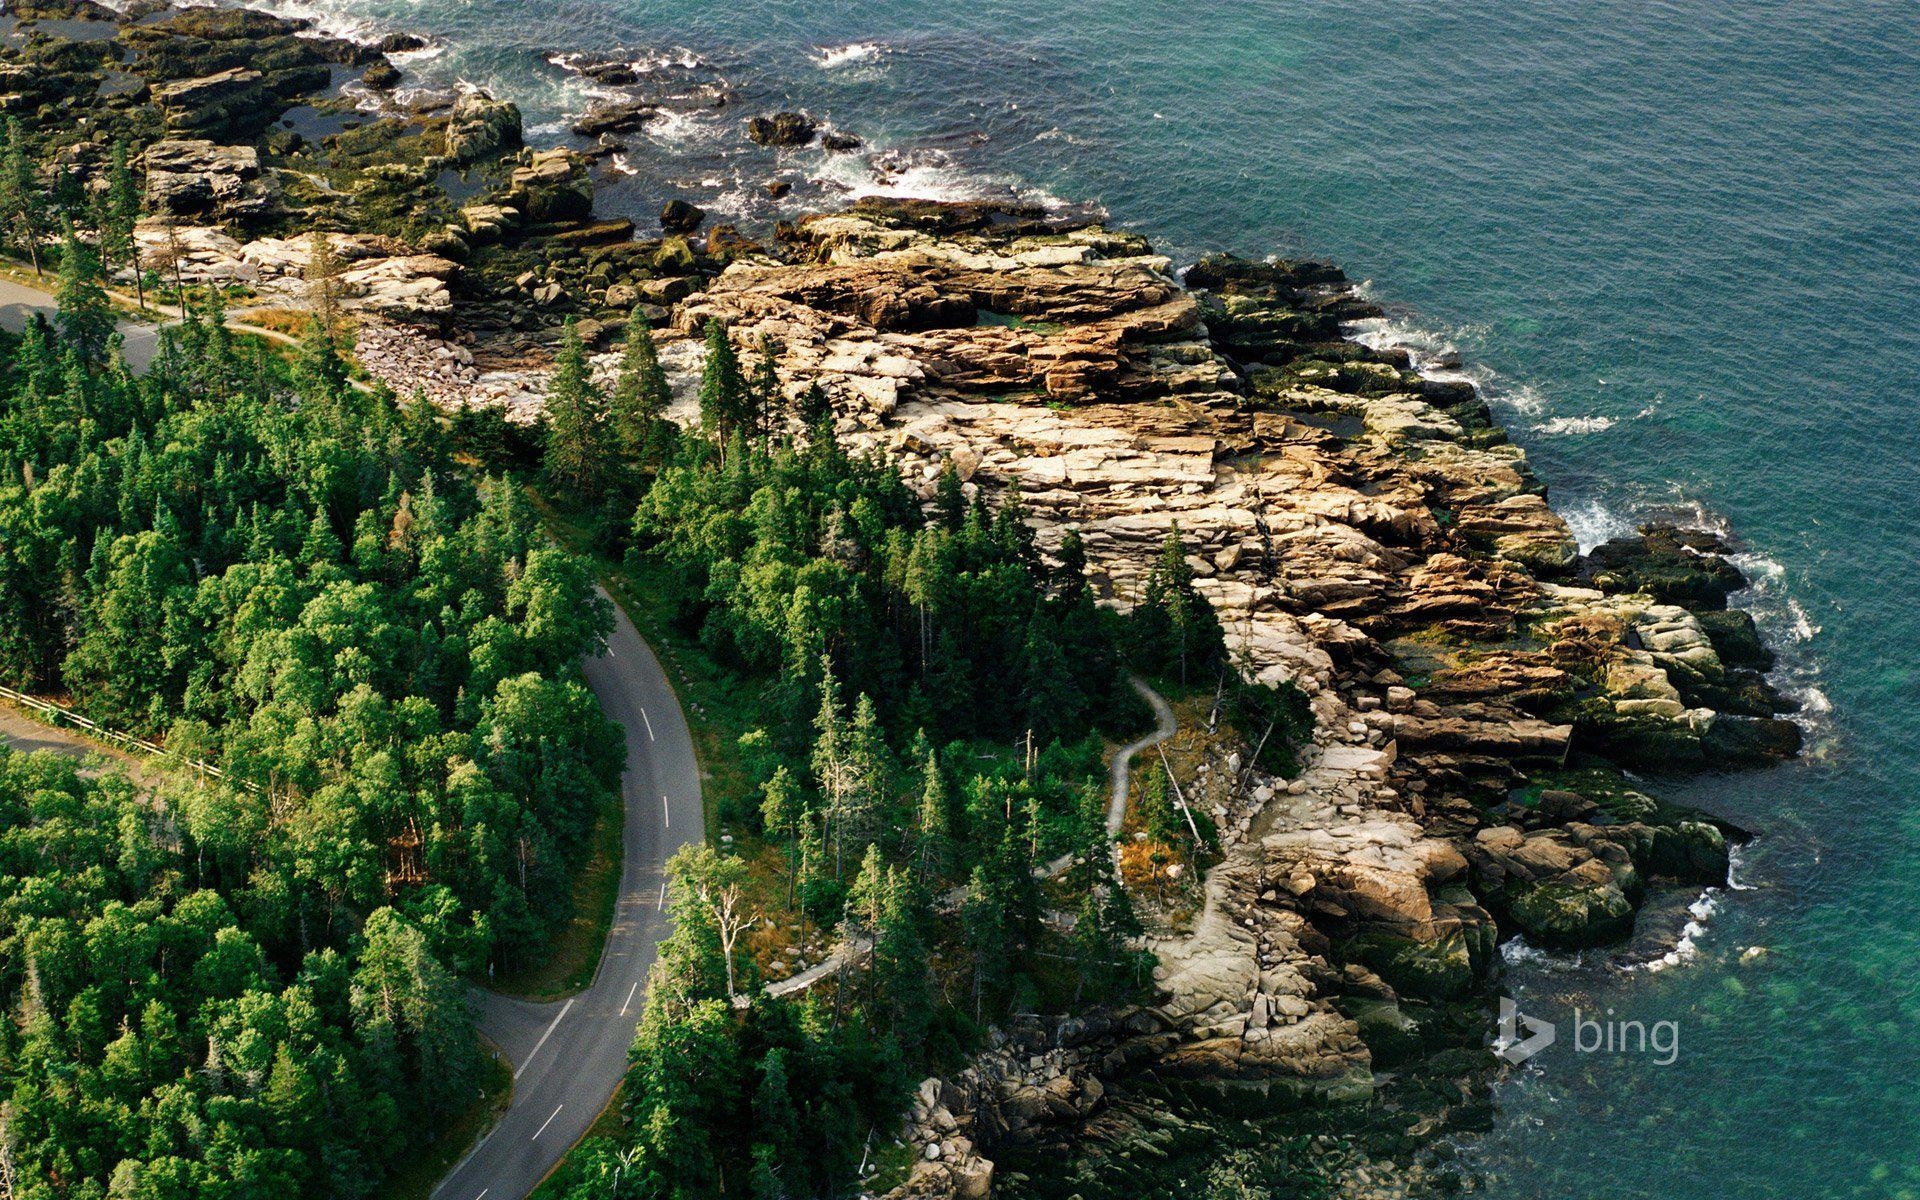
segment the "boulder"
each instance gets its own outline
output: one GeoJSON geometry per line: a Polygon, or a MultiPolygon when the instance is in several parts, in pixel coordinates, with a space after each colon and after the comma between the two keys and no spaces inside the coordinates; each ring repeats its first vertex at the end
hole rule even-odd
{"type": "Polygon", "coordinates": [[[146,178],[146,208],[157,215],[171,217],[213,216],[230,219],[256,216],[270,209],[273,198],[261,175],[258,152],[250,146],[219,145],[202,139],[169,139],[150,144],[143,156],[146,178]]]}
{"type": "Polygon", "coordinates": [[[515,168],[510,177],[508,203],[534,222],[564,222],[590,220],[593,204],[593,187],[585,158],[563,147],[535,152],[526,163],[515,168]]]}
{"type": "Polygon", "coordinates": [[[597,102],[590,106],[587,112],[571,127],[577,136],[592,138],[606,134],[623,133],[643,128],[661,115],[661,109],[651,104],[639,101],[617,103],[597,102]]]}
{"type": "Polygon", "coordinates": [[[707,214],[702,208],[678,198],[666,202],[661,209],[660,224],[663,231],[670,234],[680,234],[691,233],[703,223],[707,214]]]}
{"type": "Polygon", "coordinates": [[[747,136],[757,144],[770,147],[790,147],[803,146],[813,141],[818,125],[804,113],[784,111],[768,116],[755,116],[747,122],[747,136]]]}
{"type": "Polygon", "coordinates": [[[519,148],[523,143],[523,124],[521,112],[514,103],[494,99],[482,90],[464,94],[456,101],[450,114],[445,134],[446,153],[450,161],[458,166],[470,165],[519,148]]]}
{"type": "Polygon", "coordinates": [[[248,68],[235,68],[206,76],[161,85],[153,89],[153,100],[161,109],[169,131],[207,134],[241,140],[258,133],[279,115],[262,72],[248,68]]]}

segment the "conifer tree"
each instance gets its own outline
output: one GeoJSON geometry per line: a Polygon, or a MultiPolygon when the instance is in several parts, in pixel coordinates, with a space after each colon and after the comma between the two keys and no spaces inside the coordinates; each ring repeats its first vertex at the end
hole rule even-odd
{"type": "Polygon", "coordinates": [[[941,522],[950,534],[958,534],[962,530],[967,507],[959,470],[949,459],[943,466],[936,483],[935,508],[941,522]]]}
{"type": "Polygon", "coordinates": [[[930,883],[944,875],[951,861],[952,849],[951,802],[945,776],[934,750],[928,746],[923,762],[920,795],[915,827],[915,866],[922,883],[930,883]]]}
{"type": "Polygon", "coordinates": [[[69,220],[63,231],[63,246],[56,293],[58,309],[57,320],[64,338],[84,365],[97,365],[104,356],[115,326],[111,308],[101,283],[99,262],[92,249],[81,240],[69,220]]]}
{"type": "Polygon", "coordinates": [[[644,310],[636,306],[629,320],[627,340],[610,400],[610,413],[614,436],[621,455],[629,464],[638,464],[646,458],[654,442],[656,425],[663,420],[671,401],[671,393],[644,310]]]}
{"type": "Polygon", "coordinates": [[[5,145],[0,154],[0,221],[4,221],[9,239],[16,248],[26,253],[37,277],[43,274],[40,256],[40,242],[46,231],[49,206],[38,182],[26,136],[18,117],[8,117],[5,126],[5,145]]]}
{"type": "Polygon", "coordinates": [[[798,784],[788,767],[783,764],[776,768],[762,788],[763,799],[761,809],[763,825],[769,835],[784,837],[789,842],[788,907],[793,907],[797,882],[799,844],[798,827],[806,814],[798,784]]]}
{"type": "Polygon", "coordinates": [[[725,327],[716,320],[708,320],[705,331],[706,356],[699,393],[702,429],[724,452],[733,435],[741,430],[749,413],[748,385],[725,327]]]}
{"type": "Polygon", "coordinates": [[[561,345],[547,390],[545,411],[546,431],[543,467],[549,480],[576,504],[597,499],[611,478],[612,454],[604,399],[593,382],[584,347],[573,321],[569,319],[564,326],[561,345]]]}
{"type": "Polygon", "coordinates": [[[100,224],[101,247],[104,265],[110,271],[117,266],[129,269],[132,275],[139,307],[145,309],[144,278],[138,259],[135,231],[140,215],[141,200],[138,185],[130,166],[127,141],[123,138],[115,140],[108,169],[107,185],[104,190],[100,224]]]}
{"type": "Polygon", "coordinates": [[[303,271],[307,286],[309,311],[320,321],[332,338],[339,335],[339,277],[342,267],[329,235],[325,231],[313,230],[308,237],[308,259],[303,271]]]}
{"type": "Polygon", "coordinates": [[[338,402],[349,390],[349,370],[341,354],[333,332],[317,313],[309,316],[294,358],[294,375],[313,399],[338,402]]]}
{"type": "Polygon", "coordinates": [[[782,393],[777,371],[777,358],[775,345],[770,336],[762,336],[753,377],[749,386],[750,410],[747,421],[757,437],[764,439],[773,433],[773,426],[782,407],[782,393]]]}

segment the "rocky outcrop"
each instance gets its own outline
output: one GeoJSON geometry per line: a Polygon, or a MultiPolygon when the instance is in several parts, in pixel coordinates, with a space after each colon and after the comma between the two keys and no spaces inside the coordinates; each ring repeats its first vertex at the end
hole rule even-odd
{"type": "Polygon", "coordinates": [[[573,124],[573,132],[580,137],[594,138],[609,134],[627,133],[644,128],[662,115],[659,106],[643,101],[595,101],[585,114],[573,124]]]}
{"type": "Polygon", "coordinates": [[[563,147],[531,153],[525,162],[513,169],[505,203],[535,222],[584,221],[592,216],[593,187],[586,160],[580,155],[563,147]]]}
{"type": "MultiPolygon", "coordinates": [[[[246,306],[300,308],[308,303],[312,285],[307,277],[313,254],[311,238],[264,238],[244,243],[217,228],[198,226],[166,226],[149,222],[136,229],[136,245],[143,264],[170,279],[176,276],[188,283],[243,287],[253,294],[246,306]]],[[[331,286],[342,309],[414,318],[437,318],[453,310],[450,283],[460,270],[457,264],[434,255],[418,253],[404,243],[374,235],[330,234],[327,238],[340,269],[331,286]]]]}
{"type": "Polygon", "coordinates": [[[519,108],[511,102],[496,100],[484,91],[463,93],[456,101],[449,115],[445,135],[446,157],[456,166],[470,165],[518,149],[523,141],[523,121],[519,108]]]}
{"type": "Polygon", "coordinates": [[[1723,659],[1715,638],[1755,659],[1738,622],[1704,620],[1742,583],[1720,548],[1665,530],[1584,560],[1529,469],[1471,388],[1423,380],[1401,356],[1340,340],[1345,323],[1374,311],[1326,265],[1205,260],[1181,283],[1140,238],[1008,208],[866,204],[789,230],[780,262],[737,263],[675,310],[685,333],[717,318],[747,347],[771,338],[789,395],[817,384],[833,399],[842,440],[890,455],[926,497],[947,462],[975,489],[1020,498],[1043,548],[1075,527],[1112,604],[1131,602],[1168,531],[1182,531],[1198,583],[1252,674],[1305,691],[1318,724],[1301,776],[1289,782],[1237,771],[1245,792],[1191,925],[1161,932],[1151,1067],[1159,1076],[1231,1080],[1301,1098],[1365,1095],[1377,1061],[1431,1047],[1452,1006],[1479,997],[1502,935],[1584,946],[1624,935],[1652,880],[1725,881],[1725,834],[1697,815],[1635,803],[1604,763],[1658,770],[1766,762],[1794,750],[1764,681],[1723,659]]]}
{"type": "Polygon", "coordinates": [[[169,139],[151,144],[141,157],[146,175],[145,207],[156,215],[174,217],[218,217],[224,219],[244,219],[264,214],[272,206],[272,192],[262,176],[258,152],[250,146],[227,146],[200,139],[169,139]]]}

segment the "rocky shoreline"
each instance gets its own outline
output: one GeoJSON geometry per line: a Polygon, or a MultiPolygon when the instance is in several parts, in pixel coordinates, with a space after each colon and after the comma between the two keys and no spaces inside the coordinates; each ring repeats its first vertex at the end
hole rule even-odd
{"type": "MultiPolygon", "coordinates": [[[[636,305],[659,327],[681,419],[692,421],[704,322],[723,321],[742,350],[772,345],[784,392],[825,391],[843,441],[889,457],[929,499],[946,463],[975,491],[1020,498],[1044,549],[1075,528],[1112,604],[1130,604],[1173,527],[1247,674],[1307,693],[1316,730],[1291,780],[1247,767],[1245,746],[1210,744],[1191,783],[1222,829],[1223,849],[1189,916],[1157,925],[1154,1003],[1008,1029],[964,1074],[924,1085],[904,1135],[925,1153],[900,1195],[985,1196],[996,1155],[1080,1129],[1126,1081],[1242,1090],[1274,1105],[1408,1103],[1407,1129],[1428,1140],[1477,1121],[1502,940],[1572,948],[1621,940],[1653,888],[1725,885],[1736,828],[1662,801],[1641,776],[1765,766],[1799,753],[1799,731],[1766,676],[1772,660],[1748,616],[1727,603],[1746,584],[1714,536],[1661,527],[1581,553],[1539,483],[1471,385],[1422,378],[1404,354],[1348,340],[1350,323],[1379,314],[1328,264],[1208,258],[1179,274],[1138,235],[1018,206],[868,201],[754,237],[668,204],[659,238],[636,239],[633,220],[595,213],[594,186],[625,133],[646,126],[659,105],[598,109],[581,122],[602,151],[528,148],[515,106],[484,94],[397,97],[395,54],[417,43],[359,46],[253,11],[61,1],[11,5],[0,53],[0,109],[35,131],[51,169],[94,180],[115,138],[138,150],[150,216],[137,235],[144,265],[178,284],[221,289],[233,309],[301,308],[310,285],[311,229],[328,230],[340,301],[357,322],[359,369],[398,392],[535,422],[559,320],[572,317],[610,374],[619,329],[636,305]],[[1409,1078],[1466,1081],[1407,1099],[1409,1078]]],[[[802,114],[743,114],[740,136],[767,145],[829,136],[802,114]]]]}

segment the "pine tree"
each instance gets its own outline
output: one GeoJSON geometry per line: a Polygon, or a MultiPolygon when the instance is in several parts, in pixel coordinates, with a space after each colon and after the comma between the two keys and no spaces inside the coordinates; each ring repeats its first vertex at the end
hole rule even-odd
{"type": "Polygon", "coordinates": [[[1151,841],[1172,845],[1179,837],[1183,828],[1169,795],[1168,783],[1163,771],[1149,769],[1148,776],[1142,788],[1140,811],[1141,825],[1151,841]]]}
{"type": "Polygon", "coordinates": [[[950,794],[936,752],[929,746],[923,761],[921,791],[915,826],[915,866],[922,883],[930,883],[944,875],[951,861],[952,849],[952,823],[950,794]]]}
{"type": "Polygon", "coordinates": [[[885,899],[885,869],[878,845],[868,844],[861,865],[848,889],[845,913],[845,928],[849,940],[871,940],[877,931],[885,899]]]}
{"type": "Polygon", "coordinates": [[[304,269],[304,277],[307,284],[309,309],[333,337],[339,333],[338,278],[343,268],[328,233],[315,229],[309,236],[309,257],[304,269]]]}
{"type": "Polygon", "coordinates": [[[1150,573],[1141,599],[1129,616],[1129,640],[1138,665],[1150,672],[1177,670],[1183,684],[1192,669],[1217,665],[1223,653],[1224,635],[1208,602],[1193,587],[1193,570],[1187,560],[1184,542],[1177,524],[1169,530],[1158,558],[1150,573]]]}
{"type": "Polygon", "coordinates": [[[724,452],[733,435],[741,429],[749,410],[748,385],[742,373],[738,357],[725,328],[716,320],[708,320],[705,331],[706,356],[699,393],[702,428],[724,452]]]}
{"type": "Polygon", "coordinates": [[[884,1012],[886,1024],[903,1045],[918,1045],[923,1037],[933,1005],[932,987],[924,930],[929,923],[931,909],[928,894],[906,871],[891,866],[886,873],[883,896],[877,915],[872,973],[876,997],[884,1012]]]}
{"type": "Polygon", "coordinates": [[[775,345],[770,336],[762,336],[754,373],[749,389],[750,407],[747,422],[757,436],[763,438],[771,436],[776,415],[782,408],[782,393],[777,371],[777,358],[775,345]]]}
{"type": "Polygon", "coordinates": [[[754,1170],[752,1183],[754,1200],[784,1200],[798,1191],[786,1183],[786,1167],[803,1162],[800,1117],[792,1096],[784,1048],[776,1047],[767,1052],[761,1063],[761,1079],[752,1101],[753,1128],[756,1140],[753,1150],[754,1170]]]}
{"type": "Polygon", "coordinates": [[[564,325],[561,345],[547,390],[545,411],[546,433],[543,467],[550,482],[567,492],[566,498],[579,504],[598,498],[611,478],[612,454],[604,400],[592,380],[584,346],[571,318],[564,325]]]}
{"type": "Polygon", "coordinates": [[[309,318],[295,354],[293,366],[295,377],[310,398],[337,402],[344,397],[349,389],[349,372],[331,329],[316,313],[309,318]]]}
{"type": "Polygon", "coordinates": [[[797,401],[795,414],[802,426],[817,440],[824,430],[827,440],[831,441],[833,412],[831,400],[817,382],[810,385],[797,401]]]}
{"type": "Polygon", "coordinates": [[[40,256],[40,241],[46,231],[49,206],[36,177],[32,156],[21,123],[17,117],[9,117],[6,122],[4,152],[0,154],[0,221],[5,221],[12,244],[28,255],[37,277],[43,274],[40,256]]]}
{"type": "Polygon", "coordinates": [[[137,182],[130,167],[128,145],[124,138],[115,140],[110,161],[101,220],[101,233],[103,257],[109,270],[116,264],[128,268],[132,274],[139,306],[145,309],[144,276],[138,258],[135,230],[140,216],[141,200],[137,182]]]}
{"type": "Polygon", "coordinates": [[[82,363],[90,366],[98,364],[104,356],[115,327],[114,317],[100,278],[99,263],[92,250],[79,237],[69,221],[63,232],[63,246],[56,293],[58,309],[57,320],[64,337],[82,363]]]}
{"type": "Polygon", "coordinates": [[[793,906],[798,873],[798,827],[805,814],[799,787],[788,767],[782,763],[762,787],[763,799],[761,809],[763,825],[769,835],[785,837],[789,845],[789,870],[788,907],[793,906]]]}
{"type": "Polygon", "coordinates": [[[644,310],[636,306],[628,323],[628,334],[615,385],[610,398],[610,412],[614,436],[622,457],[631,464],[638,464],[646,458],[655,438],[655,426],[664,418],[671,401],[671,393],[644,310]]]}
{"type": "Polygon", "coordinates": [[[936,483],[935,508],[941,522],[950,534],[958,534],[962,530],[967,507],[960,475],[956,466],[949,459],[944,465],[936,483]]]}

